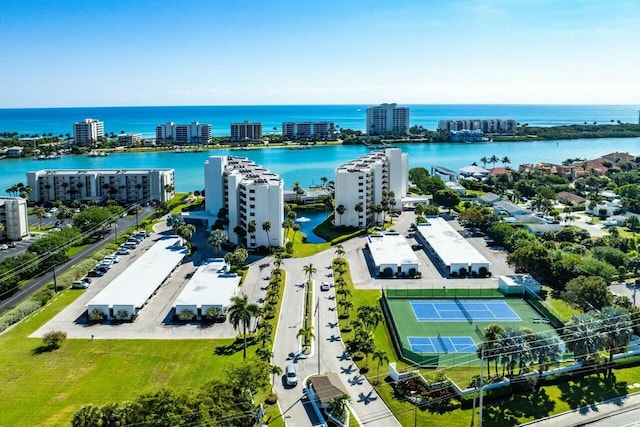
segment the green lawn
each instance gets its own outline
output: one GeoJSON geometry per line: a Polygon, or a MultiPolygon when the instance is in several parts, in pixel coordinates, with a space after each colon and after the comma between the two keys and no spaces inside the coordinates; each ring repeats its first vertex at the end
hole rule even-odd
{"type": "MultiPolygon", "coordinates": [[[[3,385],[0,394],[3,409],[0,413],[0,425],[68,425],[73,415],[82,405],[90,403],[100,404],[131,399],[141,393],[154,391],[165,386],[176,389],[194,388],[216,377],[224,376],[226,367],[242,360],[241,346],[235,346],[236,351],[229,355],[216,355],[216,347],[229,346],[235,340],[99,340],[67,339],[58,351],[38,353],[37,349],[42,345],[41,340],[26,337],[75,299],[81,293],[64,290],[40,310],[12,329],[0,336],[0,380],[3,385]]],[[[275,419],[270,425],[283,426],[282,421],[276,410],[267,413],[275,419]]],[[[256,401],[262,400],[265,394],[257,396],[256,401]]]]}
{"type": "Polygon", "coordinates": [[[289,229],[286,238],[294,243],[293,250],[293,257],[302,258],[310,256],[328,249],[332,245],[328,242],[322,243],[304,243],[302,239],[303,239],[303,233],[299,232],[295,232],[295,234],[293,229],[289,229]]]}

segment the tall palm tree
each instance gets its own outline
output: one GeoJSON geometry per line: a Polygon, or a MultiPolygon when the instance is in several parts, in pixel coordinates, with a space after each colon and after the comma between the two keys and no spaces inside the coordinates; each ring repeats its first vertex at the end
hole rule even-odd
{"type": "Polygon", "coordinates": [[[376,349],[373,354],[373,361],[378,360],[377,372],[377,376],[379,379],[380,375],[380,368],[383,364],[388,363],[389,363],[389,358],[387,354],[384,350],[380,349],[376,349]]]}
{"type": "Polygon", "coordinates": [[[582,314],[578,316],[574,315],[565,325],[564,335],[563,339],[568,350],[573,352],[577,361],[583,361],[593,359],[597,357],[599,351],[605,347],[605,341],[603,335],[599,333],[600,327],[600,322],[596,321],[593,317],[588,314],[582,314]]]}
{"type": "Polygon", "coordinates": [[[539,377],[542,378],[543,373],[547,370],[548,365],[559,362],[562,355],[561,342],[557,335],[550,333],[543,333],[541,334],[531,334],[532,338],[530,342],[530,346],[533,360],[538,366],[539,377]]]}
{"type": "Polygon", "coordinates": [[[608,368],[608,375],[611,375],[613,367],[613,357],[615,353],[627,346],[630,341],[632,334],[632,328],[631,315],[618,307],[605,307],[599,313],[598,318],[601,322],[600,331],[604,338],[605,348],[609,353],[608,368]]]}
{"type": "Polygon", "coordinates": [[[495,369],[496,377],[498,374],[498,357],[500,346],[499,338],[504,333],[504,329],[499,324],[491,324],[484,328],[484,356],[487,360],[487,373],[490,378],[490,361],[493,360],[495,364],[495,369]]]}
{"type": "Polygon", "coordinates": [[[507,165],[511,163],[511,161],[508,156],[504,156],[503,158],[502,156],[501,162],[505,167],[506,169],[507,167],[507,165]]]}
{"type": "Polygon", "coordinates": [[[341,258],[344,254],[345,256],[345,252],[344,248],[342,244],[337,244],[335,247],[335,253],[338,258],[341,258]]]}
{"type": "Polygon", "coordinates": [[[483,164],[483,168],[487,169],[486,168],[486,164],[490,161],[489,160],[486,156],[482,156],[480,160],[483,164]]]}
{"type": "Polygon", "coordinates": [[[495,168],[495,164],[499,161],[498,157],[496,155],[492,155],[488,160],[489,163],[492,163],[494,168],[495,168]]]}
{"type": "Polygon", "coordinates": [[[247,225],[247,231],[252,241],[255,241],[256,223],[256,221],[255,220],[251,220],[247,225]]]}
{"type": "Polygon", "coordinates": [[[336,207],[336,213],[339,215],[340,219],[340,224],[338,225],[343,225],[342,222],[342,216],[346,211],[346,209],[344,205],[341,204],[336,207]]]}
{"type": "Polygon", "coordinates": [[[269,233],[271,229],[271,222],[267,220],[262,223],[262,230],[266,233],[268,242],[268,247],[270,252],[270,240],[269,233]]]}
{"type": "Polygon", "coordinates": [[[248,296],[244,294],[240,296],[234,296],[231,300],[232,303],[229,308],[228,317],[234,328],[237,329],[242,325],[243,335],[243,358],[246,359],[247,339],[247,328],[249,328],[252,318],[258,316],[261,308],[256,304],[248,302],[248,296]]]}
{"type": "Polygon", "coordinates": [[[42,220],[45,216],[46,212],[47,213],[44,207],[40,206],[39,206],[34,209],[34,213],[38,219],[39,221],[39,229],[42,229],[42,220]]]}
{"type": "Polygon", "coordinates": [[[228,239],[227,233],[223,230],[218,229],[216,230],[212,230],[207,240],[207,245],[211,246],[217,256],[219,255],[222,246],[228,239]]]}
{"type": "Polygon", "coordinates": [[[305,274],[306,274],[308,278],[308,282],[310,282],[312,278],[313,275],[317,272],[317,268],[311,263],[307,265],[305,265],[303,266],[303,270],[305,274]]]}
{"type": "Polygon", "coordinates": [[[275,384],[275,379],[276,375],[280,375],[283,373],[282,368],[278,365],[270,365],[270,372],[273,376],[272,384],[272,388],[271,389],[273,394],[273,387],[275,384]]]}

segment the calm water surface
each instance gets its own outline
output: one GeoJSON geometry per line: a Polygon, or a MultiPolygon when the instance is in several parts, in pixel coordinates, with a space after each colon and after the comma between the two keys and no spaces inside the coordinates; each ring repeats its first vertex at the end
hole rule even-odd
{"type": "MultiPolygon", "coordinates": [[[[91,169],[174,168],[176,172],[176,189],[182,193],[204,188],[203,162],[211,155],[230,155],[245,156],[264,166],[284,179],[285,187],[292,188],[296,180],[302,187],[321,183],[321,176],[333,180],[335,167],[370,151],[365,146],[317,146],[307,150],[289,150],[285,148],[266,148],[237,151],[226,149],[178,154],[171,152],[129,153],[112,154],[108,157],[66,156],[56,160],[37,161],[30,158],[0,160],[0,191],[19,182],[26,182],[26,172],[44,169],[91,169]]],[[[397,145],[409,154],[410,167],[420,167],[442,166],[455,170],[475,162],[482,166],[480,158],[495,155],[499,158],[507,156],[511,160],[510,167],[515,168],[522,163],[543,162],[554,162],[559,163],[568,158],[594,158],[616,151],[640,155],[640,138],[605,138],[551,141],[478,143],[474,144],[435,143],[427,144],[403,144],[397,145]]]]}

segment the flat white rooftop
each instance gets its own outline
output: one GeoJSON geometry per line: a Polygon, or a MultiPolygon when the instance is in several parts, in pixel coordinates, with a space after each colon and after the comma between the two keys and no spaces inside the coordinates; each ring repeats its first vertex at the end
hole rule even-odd
{"type": "Polygon", "coordinates": [[[454,229],[442,218],[428,218],[428,224],[419,224],[417,227],[419,232],[425,239],[437,254],[447,267],[453,264],[481,264],[490,265],[490,262],[481,254],[462,236],[454,229]]]}
{"type": "Polygon", "coordinates": [[[180,244],[180,238],[175,236],[170,236],[161,238],[99,293],[88,303],[88,307],[99,306],[129,305],[135,308],[141,308],[161,284],[188,253],[188,249],[180,244]]]}
{"type": "Polygon", "coordinates": [[[419,264],[418,259],[414,252],[409,245],[405,237],[397,233],[389,233],[379,236],[368,236],[369,248],[376,266],[387,264],[399,265],[406,264],[419,264]]]}
{"type": "Polygon", "coordinates": [[[206,264],[199,266],[197,270],[174,302],[173,306],[193,306],[200,308],[203,306],[220,306],[225,307],[229,305],[231,298],[237,293],[241,277],[233,273],[227,273],[226,269],[227,265],[222,258],[209,259],[206,264]]]}

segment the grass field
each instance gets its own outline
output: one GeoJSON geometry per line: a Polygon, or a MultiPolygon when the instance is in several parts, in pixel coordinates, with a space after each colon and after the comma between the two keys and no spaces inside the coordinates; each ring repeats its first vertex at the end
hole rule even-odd
{"type": "Polygon", "coordinates": [[[429,301],[429,299],[407,298],[387,299],[389,309],[403,350],[403,356],[423,365],[434,366],[456,366],[464,364],[473,365],[480,363],[475,353],[419,353],[413,351],[407,337],[434,337],[438,336],[447,337],[471,337],[477,346],[483,341],[477,330],[483,331],[485,327],[497,323],[504,327],[508,326],[519,327],[526,327],[536,332],[555,331],[551,325],[538,322],[534,323],[534,319],[542,317],[522,298],[484,299],[480,301],[503,301],[520,317],[521,321],[502,321],[498,320],[488,321],[418,321],[411,304],[412,301],[429,301]]]}
{"type": "MultiPolygon", "coordinates": [[[[42,345],[41,339],[30,339],[26,337],[81,294],[77,292],[65,291],[60,293],[42,309],[0,336],[0,381],[4,385],[0,390],[0,399],[3,403],[0,413],[0,425],[69,425],[74,413],[82,406],[89,403],[100,404],[125,401],[145,392],[152,392],[164,387],[180,390],[195,388],[216,377],[224,377],[228,365],[242,362],[242,346],[237,346],[238,350],[229,355],[215,355],[216,347],[230,346],[234,340],[66,340],[58,351],[38,353],[37,349],[42,345]]],[[[282,419],[277,415],[277,406],[268,408],[268,415],[274,420],[268,425],[283,426],[282,419]]],[[[261,401],[270,390],[256,397],[256,402],[261,401]]],[[[252,346],[250,355],[256,349],[252,346]]]]}

